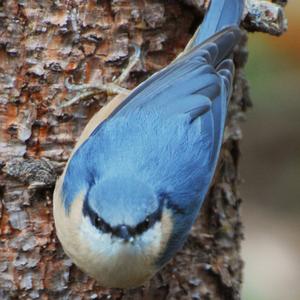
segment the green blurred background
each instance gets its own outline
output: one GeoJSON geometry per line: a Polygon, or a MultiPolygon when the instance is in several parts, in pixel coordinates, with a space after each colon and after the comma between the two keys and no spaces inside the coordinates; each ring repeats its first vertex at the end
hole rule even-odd
{"type": "Polygon", "coordinates": [[[250,35],[249,46],[249,61],[246,71],[250,86],[253,108],[247,113],[247,120],[243,125],[244,138],[242,142],[241,177],[245,180],[240,189],[244,200],[243,211],[243,217],[245,225],[245,240],[243,244],[243,257],[245,264],[243,295],[242,300],[300,300],[300,148],[300,0],[290,0],[286,9],[289,25],[288,33],[279,38],[257,33],[250,35]]]}

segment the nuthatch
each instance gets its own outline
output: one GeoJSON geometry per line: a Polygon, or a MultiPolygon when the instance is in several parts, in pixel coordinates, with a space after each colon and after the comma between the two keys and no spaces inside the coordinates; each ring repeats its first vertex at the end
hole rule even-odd
{"type": "Polygon", "coordinates": [[[211,182],[216,166],[222,142],[228,101],[230,97],[234,70],[232,52],[240,37],[239,24],[242,16],[244,5],[244,0],[213,0],[202,25],[183,53],[169,65],[149,78],[128,94],[122,92],[92,118],[83,132],[56,186],[54,194],[54,214],[57,233],[65,251],[79,268],[89,274],[106,287],[130,288],[141,285],[167,263],[183,245],[198,213],[211,182]]]}

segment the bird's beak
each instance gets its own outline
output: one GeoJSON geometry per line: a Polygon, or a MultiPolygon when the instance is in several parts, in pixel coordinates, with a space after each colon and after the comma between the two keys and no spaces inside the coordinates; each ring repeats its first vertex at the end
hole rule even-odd
{"type": "Polygon", "coordinates": [[[129,230],[127,226],[125,225],[121,225],[119,228],[119,235],[124,241],[128,242],[130,240],[131,236],[129,232],[129,230]]]}

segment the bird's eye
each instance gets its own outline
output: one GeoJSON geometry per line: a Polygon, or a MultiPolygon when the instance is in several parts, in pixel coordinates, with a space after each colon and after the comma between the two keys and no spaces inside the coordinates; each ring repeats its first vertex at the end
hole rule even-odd
{"type": "Polygon", "coordinates": [[[111,232],[112,230],[112,229],[109,224],[106,223],[101,217],[97,216],[95,216],[94,221],[94,226],[98,229],[105,233],[111,232]]]}
{"type": "Polygon", "coordinates": [[[147,230],[151,225],[151,221],[150,217],[146,217],[146,219],[144,221],[137,225],[135,229],[137,233],[141,233],[147,230]]]}
{"type": "Polygon", "coordinates": [[[103,224],[103,222],[101,218],[100,217],[96,217],[95,220],[95,225],[97,228],[101,228],[101,227],[103,224]]]}

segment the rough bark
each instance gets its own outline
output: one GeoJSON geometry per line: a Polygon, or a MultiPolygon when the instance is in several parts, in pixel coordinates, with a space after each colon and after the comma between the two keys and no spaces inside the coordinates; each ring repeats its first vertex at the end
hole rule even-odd
{"type": "MultiPolygon", "coordinates": [[[[243,235],[240,214],[241,200],[238,191],[238,169],[240,129],[239,122],[250,103],[247,84],[242,71],[247,58],[246,43],[246,32],[235,57],[237,71],[223,149],[217,174],[204,206],[184,248],[145,288],[129,291],[103,289],[93,280],[76,268],[63,252],[55,234],[52,212],[52,194],[55,180],[61,172],[80,133],[87,122],[109,99],[104,93],[89,100],[60,110],[59,105],[72,96],[65,87],[64,80],[71,77],[74,83],[109,82],[120,73],[128,61],[130,54],[130,43],[134,42],[142,47],[143,58],[126,82],[124,87],[132,88],[151,74],[169,63],[184,47],[202,18],[206,1],[186,1],[120,0],[86,1],[82,0],[30,1],[5,0],[0,3],[0,216],[0,299],[201,299],[239,299],[242,279],[242,261],[240,255],[240,243],[243,235]]],[[[249,8],[243,25],[250,30],[259,30],[278,35],[285,30],[284,18],[280,16],[282,9],[270,2],[264,8],[254,0],[254,6],[249,8]]]]}

